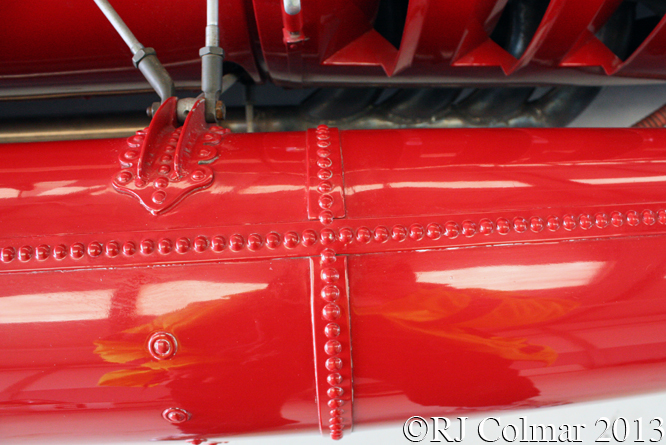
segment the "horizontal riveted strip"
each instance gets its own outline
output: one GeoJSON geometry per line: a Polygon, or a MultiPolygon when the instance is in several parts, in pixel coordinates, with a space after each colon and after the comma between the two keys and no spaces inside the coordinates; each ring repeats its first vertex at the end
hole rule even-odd
{"type": "Polygon", "coordinates": [[[213,229],[185,229],[176,231],[71,235],[0,239],[0,271],[10,271],[96,267],[115,267],[129,265],[182,263],[191,262],[283,257],[300,257],[317,255],[325,247],[342,254],[441,248],[481,245],[662,234],[666,234],[666,204],[653,205],[637,210],[635,206],[616,206],[612,208],[548,209],[508,214],[480,214],[335,220],[332,224],[323,227],[319,222],[309,221],[290,223],[221,227],[213,229]]]}
{"type": "Polygon", "coordinates": [[[342,438],[343,431],[351,429],[353,416],[352,370],[349,301],[346,256],[337,256],[332,249],[323,249],[321,255],[310,259],[312,293],[311,297],[315,362],[315,370],[319,410],[320,428],[323,434],[327,433],[335,440],[342,438]]]}
{"type": "Polygon", "coordinates": [[[319,219],[322,224],[327,225],[331,224],[334,218],[345,218],[345,210],[343,186],[342,159],[339,132],[337,128],[330,128],[325,125],[320,125],[315,129],[307,130],[306,141],[307,173],[308,180],[307,201],[308,216],[310,220],[319,219]]]}

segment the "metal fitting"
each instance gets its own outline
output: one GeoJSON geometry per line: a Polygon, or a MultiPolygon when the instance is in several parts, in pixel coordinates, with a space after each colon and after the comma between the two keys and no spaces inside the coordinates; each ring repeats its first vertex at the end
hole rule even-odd
{"type": "Polygon", "coordinates": [[[215,46],[205,46],[200,49],[199,53],[200,57],[202,57],[206,55],[213,55],[218,56],[224,58],[224,51],[221,47],[215,46]]]}
{"type": "Polygon", "coordinates": [[[156,51],[152,48],[147,48],[143,47],[139,49],[138,49],[132,58],[132,62],[137,69],[139,67],[139,63],[147,56],[153,55],[156,56],[156,51]]]}

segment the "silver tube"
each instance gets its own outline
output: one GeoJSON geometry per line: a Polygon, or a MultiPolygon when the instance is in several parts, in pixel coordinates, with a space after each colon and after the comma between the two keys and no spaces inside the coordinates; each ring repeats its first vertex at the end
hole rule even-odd
{"type": "Polygon", "coordinates": [[[301,1],[299,0],[283,0],[283,4],[285,12],[290,15],[294,15],[298,14],[301,10],[301,1]]]}
{"type": "Polygon", "coordinates": [[[143,46],[134,35],[122,19],[107,0],[94,0],[97,5],[120,35],[130,49],[133,55],[134,54],[144,47],[143,46]]]}
{"type": "Polygon", "coordinates": [[[219,9],[219,5],[218,0],[207,0],[207,15],[206,38],[206,46],[219,46],[219,29],[218,25],[219,9]]]}

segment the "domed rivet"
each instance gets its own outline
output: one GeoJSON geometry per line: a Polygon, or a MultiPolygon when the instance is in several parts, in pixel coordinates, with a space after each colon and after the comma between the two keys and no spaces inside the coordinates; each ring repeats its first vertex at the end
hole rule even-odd
{"type": "Polygon", "coordinates": [[[339,354],[342,352],[342,344],[337,340],[330,340],[325,343],[324,348],[325,351],[327,355],[331,355],[331,356],[339,354]]]}
{"type": "Polygon", "coordinates": [[[476,225],[474,222],[467,220],[462,223],[462,234],[467,237],[473,237],[476,233],[476,225]]]}
{"type": "Polygon", "coordinates": [[[544,221],[539,217],[535,216],[530,219],[530,230],[535,233],[540,233],[544,228],[544,221]]]}
{"type": "Polygon", "coordinates": [[[663,225],[665,225],[666,223],[666,210],[659,210],[658,213],[658,222],[663,225]]]}
{"type": "Polygon", "coordinates": [[[343,419],[339,416],[334,416],[329,419],[329,423],[332,425],[336,425],[341,424],[343,419]]]}
{"type": "Polygon", "coordinates": [[[164,191],[160,190],[155,192],[154,192],[152,196],[152,201],[157,204],[163,204],[166,199],[166,194],[164,191]]]}
{"type": "Polygon", "coordinates": [[[98,242],[91,242],[88,246],[87,252],[90,257],[96,257],[100,255],[101,255],[103,249],[101,244],[98,242]]]}
{"type": "Polygon", "coordinates": [[[441,226],[436,223],[432,223],[428,225],[426,230],[426,234],[430,239],[435,240],[439,239],[441,237],[443,230],[441,226]]]}
{"type": "Polygon", "coordinates": [[[329,229],[323,229],[320,233],[320,242],[324,245],[328,245],[333,244],[336,240],[336,234],[333,230],[329,229]]]}
{"type": "Polygon", "coordinates": [[[117,256],[120,252],[120,244],[116,241],[109,241],[105,246],[105,253],[108,257],[112,258],[117,256]]]}
{"type": "Polygon", "coordinates": [[[158,169],[158,172],[162,174],[168,174],[171,170],[170,166],[166,165],[160,165],[158,169]]]}
{"type": "Polygon", "coordinates": [[[330,146],[331,145],[330,141],[324,140],[320,140],[317,142],[317,146],[321,148],[326,148],[330,146]]]}
{"type": "Polygon", "coordinates": [[[214,236],[211,241],[211,248],[214,252],[218,253],[223,251],[225,249],[226,245],[226,240],[223,236],[217,235],[219,236],[214,236]]]}
{"type": "Polygon", "coordinates": [[[334,302],[338,299],[340,295],[340,291],[338,287],[334,285],[326,285],[321,291],[321,296],[325,301],[330,302],[334,302]]]}
{"type": "Polygon", "coordinates": [[[593,226],[593,222],[590,216],[586,214],[581,214],[579,217],[579,223],[581,228],[585,230],[589,229],[593,226]]]}
{"type": "Polygon", "coordinates": [[[334,398],[341,397],[344,393],[344,392],[343,388],[339,387],[332,387],[327,390],[327,394],[329,398],[334,398]]]}
{"type": "Polygon", "coordinates": [[[172,248],[172,243],[170,239],[161,239],[158,243],[158,250],[161,254],[165,254],[165,255],[171,252],[172,248]]]}
{"type": "Polygon", "coordinates": [[[195,170],[191,175],[192,180],[199,182],[205,179],[205,174],[203,170],[197,169],[199,170],[195,170]]]}
{"type": "Polygon", "coordinates": [[[577,224],[576,221],[575,217],[572,215],[568,214],[563,217],[563,226],[566,230],[570,231],[574,230],[577,224]]]}
{"type": "Polygon", "coordinates": [[[142,178],[138,177],[135,180],[135,185],[138,187],[144,187],[146,185],[144,180],[142,178]]]}
{"type": "Polygon", "coordinates": [[[331,153],[330,149],[326,148],[319,148],[317,151],[317,153],[318,157],[323,158],[329,157],[331,154],[331,153]]]}
{"type": "Polygon", "coordinates": [[[316,135],[316,139],[319,140],[326,140],[330,139],[330,134],[327,132],[321,132],[316,135]]]}
{"type": "Polygon", "coordinates": [[[611,224],[616,227],[619,227],[623,225],[624,221],[624,217],[623,217],[622,213],[616,211],[611,213],[611,224]]]}
{"type": "Polygon", "coordinates": [[[204,236],[196,236],[194,240],[194,249],[195,251],[200,253],[205,251],[208,247],[208,239],[204,236]]]}
{"type": "Polygon", "coordinates": [[[639,218],[636,211],[628,211],[626,215],[626,219],[628,224],[631,226],[637,226],[640,222],[639,218]]]}
{"type": "Polygon", "coordinates": [[[191,246],[189,238],[185,237],[180,237],[176,242],[176,251],[181,254],[183,254],[189,251],[191,246]]]}
{"type": "Polygon", "coordinates": [[[508,220],[504,218],[500,218],[496,221],[496,225],[497,231],[500,235],[507,235],[510,231],[510,225],[508,220]]]}
{"type": "Polygon", "coordinates": [[[143,140],[144,140],[144,136],[138,133],[135,134],[127,139],[127,142],[130,147],[139,147],[143,140]]]}
{"type": "Polygon", "coordinates": [[[317,176],[320,180],[329,180],[333,175],[332,171],[329,169],[322,169],[318,171],[317,176]]]}
{"type": "Polygon", "coordinates": [[[169,182],[167,178],[163,177],[159,177],[154,181],[153,186],[156,188],[165,188],[168,186],[169,182]]]}
{"type": "Polygon", "coordinates": [[[67,257],[67,247],[63,244],[61,244],[54,247],[53,252],[54,258],[57,260],[61,260],[67,257]]]}
{"type": "Polygon", "coordinates": [[[171,155],[167,154],[166,154],[161,157],[160,161],[165,164],[172,162],[173,158],[171,155]]]}
{"type": "Polygon", "coordinates": [[[83,244],[79,243],[74,243],[70,248],[70,253],[71,257],[75,259],[79,259],[83,257],[85,249],[83,244]]]}
{"type": "Polygon", "coordinates": [[[266,235],[266,244],[269,249],[275,249],[279,246],[281,241],[280,236],[277,232],[271,232],[266,235]]]}
{"type": "Polygon", "coordinates": [[[329,195],[324,195],[320,196],[318,202],[320,208],[325,209],[329,209],[333,204],[333,198],[329,195]]]}
{"type": "Polygon", "coordinates": [[[400,225],[396,225],[392,228],[391,237],[394,241],[401,242],[406,240],[407,236],[407,230],[404,226],[400,225]]]}
{"type": "Polygon", "coordinates": [[[338,357],[331,357],[326,360],[325,364],[326,368],[330,371],[337,371],[341,369],[343,365],[343,364],[342,360],[338,357]]]}
{"type": "Polygon", "coordinates": [[[318,191],[321,193],[328,193],[332,191],[333,190],[333,186],[331,182],[329,181],[323,181],[319,183],[318,187],[318,191]]]}
{"type": "Polygon", "coordinates": [[[14,248],[10,247],[6,247],[2,249],[2,252],[0,259],[1,257],[2,262],[7,263],[11,262],[15,257],[15,252],[14,248]]]}
{"type": "Polygon", "coordinates": [[[458,237],[460,233],[460,228],[458,224],[454,222],[448,222],[445,224],[444,235],[449,238],[453,239],[458,237]]]}
{"type": "Polygon", "coordinates": [[[597,213],[595,216],[595,224],[598,228],[602,229],[608,226],[608,220],[607,216],[603,213],[597,213]]]}
{"type": "Polygon", "coordinates": [[[33,252],[32,247],[28,246],[23,246],[19,248],[18,253],[18,257],[19,261],[24,262],[25,262],[29,261],[32,257],[33,252]]]}
{"type": "Polygon", "coordinates": [[[479,233],[485,235],[489,235],[493,233],[494,231],[494,225],[492,221],[486,218],[480,220],[479,225],[479,233]]]}
{"type": "Polygon", "coordinates": [[[151,355],[158,360],[166,360],[172,358],[177,353],[178,345],[176,339],[172,334],[164,332],[156,332],[150,336],[147,347],[151,355]]]}
{"type": "Polygon", "coordinates": [[[35,250],[35,256],[37,260],[42,261],[47,260],[50,255],[50,247],[47,245],[39,245],[35,250]]]}
{"type": "Polygon", "coordinates": [[[229,247],[232,251],[236,252],[241,250],[244,246],[244,240],[242,236],[238,234],[235,234],[230,237],[229,242],[229,247]]]}
{"type": "Polygon", "coordinates": [[[136,247],[134,243],[130,241],[127,242],[123,244],[123,254],[127,256],[133,256],[136,251],[136,247]]]}
{"type": "Polygon", "coordinates": [[[308,229],[303,231],[302,236],[302,242],[304,246],[309,247],[315,244],[317,240],[317,234],[314,230],[308,229]]]}
{"type": "MultiPolygon", "coordinates": [[[[210,149],[204,148],[199,151],[198,156],[201,158],[205,158],[211,156],[212,152],[210,149]]],[[[206,135],[209,136],[211,137],[212,140],[212,135],[206,135]]]]}
{"type": "Polygon", "coordinates": [[[521,217],[517,217],[513,219],[513,228],[515,232],[520,233],[524,233],[527,229],[527,223],[525,219],[521,217]]]}
{"type": "Polygon", "coordinates": [[[130,182],[133,177],[132,173],[130,171],[124,170],[119,173],[116,178],[117,182],[122,184],[126,184],[130,182]]]}
{"type": "Polygon", "coordinates": [[[547,226],[548,230],[553,231],[557,231],[560,227],[560,222],[558,217],[553,215],[552,215],[548,217],[547,222],[547,226]]]}
{"type": "Polygon", "coordinates": [[[139,154],[139,152],[135,150],[129,150],[124,153],[124,157],[129,160],[132,160],[137,158],[139,154]]]}
{"type": "Polygon", "coordinates": [[[339,318],[341,314],[341,310],[340,307],[332,303],[328,303],[322,310],[322,315],[324,319],[329,321],[333,321],[339,318]]]}
{"type": "Polygon", "coordinates": [[[341,329],[339,325],[335,323],[328,323],[325,328],[324,332],[327,338],[336,338],[340,335],[341,331],[341,329]]]}
{"type": "Polygon", "coordinates": [[[320,213],[318,217],[321,223],[325,225],[330,225],[333,221],[333,214],[330,210],[325,210],[321,212],[320,213]]]}
{"type": "Polygon", "coordinates": [[[263,242],[262,237],[258,234],[254,233],[249,235],[247,244],[249,250],[254,251],[258,250],[263,244],[263,242]]]}
{"type": "Polygon", "coordinates": [[[372,237],[372,234],[369,228],[365,227],[360,227],[357,231],[356,237],[357,241],[363,243],[369,243],[372,237]]]}
{"type": "Polygon", "coordinates": [[[643,223],[646,225],[651,226],[649,225],[654,225],[656,221],[654,213],[650,210],[644,210],[642,214],[643,218],[643,223]]]}
{"type": "Polygon", "coordinates": [[[336,260],[336,256],[335,251],[329,248],[327,248],[322,250],[321,255],[321,263],[324,264],[331,264],[335,262],[336,260]]]}
{"type": "Polygon", "coordinates": [[[332,399],[327,402],[328,407],[332,409],[338,408],[344,405],[344,400],[340,399],[332,399]]]}
{"type": "Polygon", "coordinates": [[[341,243],[346,244],[350,244],[353,240],[353,232],[351,228],[346,227],[341,229],[340,228],[338,238],[341,243]]]}
{"type": "Polygon", "coordinates": [[[154,242],[149,239],[145,239],[141,241],[140,248],[141,252],[146,255],[152,254],[154,250],[154,242]]]}
{"type": "Polygon", "coordinates": [[[179,408],[169,408],[164,410],[162,414],[163,418],[169,422],[173,424],[180,424],[185,422],[191,418],[191,414],[183,409],[179,408]]]}
{"type": "Polygon", "coordinates": [[[292,231],[285,233],[283,242],[286,248],[291,249],[296,248],[299,243],[299,237],[297,233],[292,231]]]}
{"type": "Polygon", "coordinates": [[[387,242],[390,237],[388,228],[384,226],[379,226],[375,228],[373,236],[374,240],[379,243],[383,243],[387,242]]]}
{"type": "Polygon", "coordinates": [[[332,162],[330,158],[319,158],[317,161],[317,163],[318,167],[323,169],[325,168],[329,168],[332,166],[332,162]]]}
{"type": "Polygon", "coordinates": [[[414,224],[410,226],[409,233],[409,237],[413,240],[418,241],[422,239],[423,239],[425,232],[424,227],[419,224],[414,224]]]}
{"type": "MultiPolygon", "coordinates": [[[[341,374],[337,373],[332,373],[327,376],[327,382],[332,386],[340,385],[343,381],[343,378],[341,374]]],[[[331,416],[340,415],[342,414],[342,410],[338,409],[331,411],[331,416]]]]}
{"type": "Polygon", "coordinates": [[[326,268],[321,271],[321,278],[324,282],[329,283],[333,283],[339,280],[340,274],[339,276],[339,272],[336,269],[332,268],[326,268]]]}

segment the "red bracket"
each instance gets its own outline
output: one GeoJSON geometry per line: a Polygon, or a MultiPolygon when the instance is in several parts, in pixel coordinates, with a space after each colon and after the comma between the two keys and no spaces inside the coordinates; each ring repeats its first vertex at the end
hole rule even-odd
{"type": "Polygon", "coordinates": [[[212,145],[218,145],[225,130],[217,127],[221,132],[209,131],[204,114],[205,105],[203,100],[197,101],[187,117],[183,126],[178,129],[176,110],[177,98],[173,97],[165,101],[156,112],[148,128],[140,131],[128,139],[128,149],[120,154],[119,159],[123,169],[114,176],[113,185],[118,191],[134,196],[150,212],[155,215],[169,210],[188,195],[211,185],[213,181],[213,171],[207,164],[213,162],[217,155],[217,151],[212,145]],[[200,137],[204,137],[204,143],[194,150],[200,137]]]}

